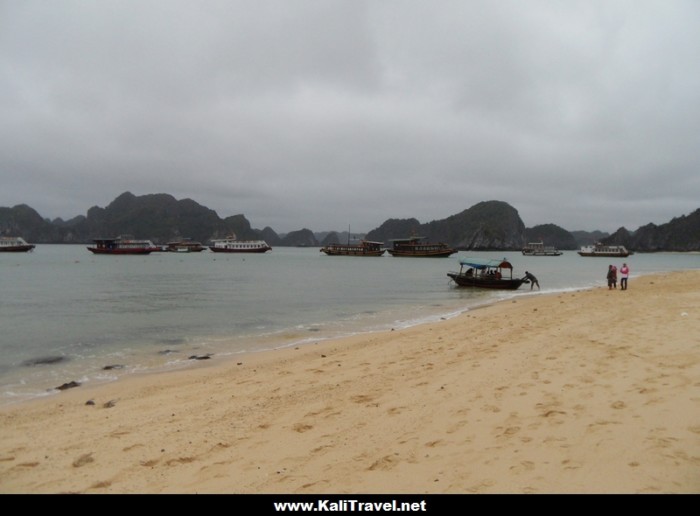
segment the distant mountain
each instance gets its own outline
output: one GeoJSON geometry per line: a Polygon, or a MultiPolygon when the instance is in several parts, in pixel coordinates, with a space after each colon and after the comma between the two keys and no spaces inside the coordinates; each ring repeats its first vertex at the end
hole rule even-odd
{"type": "Polygon", "coordinates": [[[369,232],[366,236],[368,240],[388,242],[392,239],[408,237],[412,235],[421,236],[430,242],[443,242],[459,249],[482,250],[520,250],[525,242],[525,226],[518,213],[513,207],[503,201],[487,201],[479,203],[460,213],[444,219],[421,224],[415,219],[389,219],[378,228],[369,232]]]}
{"type": "Polygon", "coordinates": [[[542,242],[548,246],[552,246],[560,250],[576,250],[581,247],[574,235],[566,230],[553,224],[545,224],[526,229],[525,236],[528,242],[542,242]]]}
{"type": "Polygon", "coordinates": [[[26,205],[22,204],[10,208],[4,207],[0,207],[0,235],[15,236],[21,236],[30,242],[42,242],[57,241],[61,240],[61,231],[59,227],[55,226],[49,221],[44,219],[32,208],[26,205]]]}
{"type": "Polygon", "coordinates": [[[641,227],[633,233],[629,233],[625,228],[620,228],[613,234],[601,241],[606,244],[613,244],[624,245],[632,250],[642,252],[667,251],[683,252],[692,251],[700,251],[700,208],[689,215],[677,217],[665,224],[660,225],[650,224],[641,227]]]}
{"type": "Polygon", "coordinates": [[[277,233],[270,227],[266,227],[258,234],[258,238],[262,239],[269,245],[273,247],[282,245],[281,239],[277,233]]]}
{"type": "MultiPolygon", "coordinates": [[[[126,191],[104,208],[95,206],[89,209],[86,217],[77,217],[66,222],[60,219],[52,223],[43,219],[32,209],[23,205],[12,208],[0,208],[0,231],[4,234],[22,235],[27,241],[35,243],[89,243],[98,238],[112,238],[121,235],[130,235],[136,238],[145,238],[161,244],[180,238],[188,238],[204,242],[234,234],[241,240],[258,239],[261,233],[252,229],[248,220],[242,214],[222,219],[213,210],[203,207],[191,199],[177,200],[169,194],[153,194],[138,196],[126,191]]],[[[274,232],[268,229],[266,233],[272,237],[274,232]]]]}
{"type": "Polygon", "coordinates": [[[601,242],[606,238],[609,237],[609,233],[598,231],[591,232],[583,231],[572,231],[571,233],[575,239],[579,247],[593,245],[596,243],[601,242]]]}
{"type": "Polygon", "coordinates": [[[281,240],[280,244],[281,246],[302,247],[316,247],[319,245],[312,231],[308,229],[302,229],[302,230],[291,232],[285,235],[281,240]]]}
{"type": "Polygon", "coordinates": [[[206,243],[213,239],[235,234],[240,240],[263,239],[271,246],[297,246],[312,247],[362,238],[390,244],[390,240],[418,235],[431,242],[443,242],[459,249],[472,250],[519,250],[528,242],[540,241],[563,250],[571,250],[600,241],[607,244],[622,244],[634,251],[700,251],[700,209],[686,216],[678,217],[663,225],[648,224],[633,232],[621,228],[611,235],[601,232],[568,231],[552,223],[526,228],[516,209],[506,202],[493,200],[479,203],[455,215],[422,224],[415,218],[387,220],[377,228],[364,235],[330,231],[316,234],[306,228],[280,236],[270,227],[260,230],[252,228],[250,222],[241,214],[221,219],[216,212],[190,199],[179,200],[165,193],[138,196],[126,191],[104,208],[95,206],[89,209],[86,216],[78,216],[66,221],[62,219],[49,220],[43,218],[32,208],[24,204],[11,207],[0,207],[0,235],[21,236],[31,243],[90,243],[97,238],[109,238],[127,234],[139,238],[148,238],[158,244],[181,238],[189,238],[206,243]]]}

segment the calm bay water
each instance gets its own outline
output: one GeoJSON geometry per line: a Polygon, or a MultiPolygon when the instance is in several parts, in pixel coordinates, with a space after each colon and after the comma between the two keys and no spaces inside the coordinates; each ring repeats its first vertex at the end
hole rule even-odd
{"type": "MultiPolygon", "coordinates": [[[[81,245],[40,245],[31,253],[0,253],[0,404],[58,393],[54,388],[69,381],[90,382],[110,381],[132,372],[191,366],[190,356],[212,354],[213,359],[247,352],[298,345],[344,335],[407,326],[451,316],[500,299],[531,294],[527,284],[515,292],[486,291],[455,288],[445,273],[459,269],[458,260],[464,257],[507,258],[514,264],[516,277],[528,270],[537,276],[544,294],[604,285],[608,264],[622,265],[622,259],[583,258],[570,251],[559,257],[524,257],[518,252],[462,252],[445,259],[330,257],[313,248],[276,248],[264,255],[226,255],[210,253],[154,253],[148,256],[94,256],[81,245]],[[103,369],[114,364],[121,368],[103,369]]],[[[649,273],[700,268],[700,253],[636,254],[625,259],[632,271],[629,294],[633,295],[635,278],[649,273]]]]}

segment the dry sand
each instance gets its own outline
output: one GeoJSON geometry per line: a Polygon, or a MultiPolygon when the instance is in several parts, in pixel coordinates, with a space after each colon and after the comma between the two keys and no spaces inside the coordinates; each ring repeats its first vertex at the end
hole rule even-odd
{"type": "Polygon", "coordinates": [[[411,328],[251,355],[233,362],[200,363],[192,370],[136,377],[101,386],[75,388],[46,399],[0,409],[0,492],[5,493],[529,493],[700,493],[700,270],[631,279],[627,292],[602,288],[563,294],[525,297],[469,312],[456,318],[411,328]]]}

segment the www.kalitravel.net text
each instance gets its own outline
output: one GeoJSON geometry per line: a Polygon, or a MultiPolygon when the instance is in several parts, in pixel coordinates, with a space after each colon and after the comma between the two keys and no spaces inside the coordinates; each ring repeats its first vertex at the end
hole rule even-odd
{"type": "Polygon", "coordinates": [[[418,502],[401,502],[394,500],[383,502],[367,502],[354,499],[332,501],[327,499],[320,499],[314,502],[273,502],[273,507],[276,512],[423,512],[427,511],[427,503],[425,500],[418,502]]]}

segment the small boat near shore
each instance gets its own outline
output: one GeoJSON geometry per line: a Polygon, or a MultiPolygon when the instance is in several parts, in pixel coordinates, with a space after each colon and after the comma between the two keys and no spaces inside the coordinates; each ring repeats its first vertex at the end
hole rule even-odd
{"type": "Polygon", "coordinates": [[[256,240],[246,241],[238,240],[234,235],[223,239],[213,239],[209,248],[212,252],[227,253],[264,253],[273,249],[263,240],[256,240]]]}
{"type": "Polygon", "coordinates": [[[22,237],[6,237],[2,236],[4,237],[0,237],[0,252],[28,252],[33,250],[36,246],[32,244],[27,243],[22,237]]]}
{"type": "Polygon", "coordinates": [[[425,237],[416,236],[412,236],[408,238],[390,240],[393,245],[388,251],[393,257],[448,257],[459,251],[443,243],[432,243],[424,242],[425,237]]]}
{"type": "Polygon", "coordinates": [[[384,242],[378,242],[362,240],[357,244],[342,244],[338,243],[328,244],[319,250],[329,256],[373,256],[378,257],[383,255],[386,250],[382,247],[384,242]]]}
{"type": "Polygon", "coordinates": [[[467,287],[493,289],[515,290],[528,281],[524,278],[513,278],[513,265],[506,260],[486,260],[475,258],[466,258],[460,260],[460,270],[457,272],[448,272],[447,274],[459,287],[467,287]]]}
{"type": "Polygon", "coordinates": [[[633,254],[631,251],[627,250],[625,246],[621,245],[604,245],[600,242],[590,246],[582,246],[578,253],[580,256],[587,257],[626,257],[633,254]]]}
{"type": "Polygon", "coordinates": [[[152,241],[135,239],[123,237],[104,239],[94,239],[95,246],[86,248],[94,254],[117,255],[146,255],[161,250],[152,241]]]}
{"type": "Polygon", "coordinates": [[[540,242],[532,242],[523,247],[522,252],[523,256],[561,256],[563,253],[554,247],[552,246],[545,246],[541,240],[540,242]]]}

